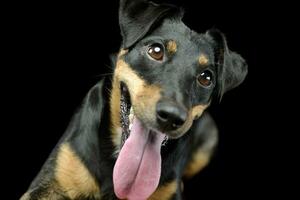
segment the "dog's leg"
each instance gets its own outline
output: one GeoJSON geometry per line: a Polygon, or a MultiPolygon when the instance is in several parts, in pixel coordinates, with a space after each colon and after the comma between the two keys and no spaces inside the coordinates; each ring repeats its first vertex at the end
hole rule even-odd
{"type": "Polygon", "coordinates": [[[80,108],[71,121],[65,133],[60,140],[43,166],[41,170],[30,186],[28,190],[21,198],[21,200],[61,200],[84,199],[92,198],[93,199],[100,199],[100,189],[96,176],[96,172],[89,165],[97,166],[99,162],[98,158],[99,144],[101,118],[104,105],[104,100],[102,94],[104,81],[101,81],[89,91],[80,108]]]}
{"type": "Polygon", "coordinates": [[[193,127],[194,135],[194,143],[192,149],[191,155],[183,173],[185,179],[186,178],[190,178],[202,170],[209,162],[212,156],[218,141],[218,131],[216,126],[213,120],[208,113],[204,113],[202,117],[196,121],[195,122],[196,127],[193,127]]]}

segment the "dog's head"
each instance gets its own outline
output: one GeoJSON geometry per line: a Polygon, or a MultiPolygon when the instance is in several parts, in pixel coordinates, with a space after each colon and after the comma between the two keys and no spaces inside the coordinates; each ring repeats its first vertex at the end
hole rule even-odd
{"type": "MultiPolygon", "coordinates": [[[[188,131],[196,118],[200,117],[203,112],[214,98],[221,98],[225,92],[239,85],[244,79],[247,73],[247,65],[242,57],[228,49],[224,35],[217,30],[211,30],[203,34],[196,33],[187,27],[182,21],[183,11],[171,5],[159,5],[143,0],[123,0],[120,5],[119,20],[123,41],[121,50],[118,56],[114,76],[111,103],[114,138],[115,144],[121,148],[132,130],[143,132],[150,132],[148,137],[161,142],[165,138],[156,135],[163,135],[174,139],[180,137],[188,131]]],[[[129,197],[124,188],[118,192],[120,197],[129,197]]],[[[130,184],[121,181],[122,185],[130,184]]]]}

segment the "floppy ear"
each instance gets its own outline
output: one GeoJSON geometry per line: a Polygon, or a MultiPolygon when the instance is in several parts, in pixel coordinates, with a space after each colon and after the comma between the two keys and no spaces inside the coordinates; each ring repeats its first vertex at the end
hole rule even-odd
{"type": "Polygon", "coordinates": [[[127,49],[133,45],[148,33],[152,27],[156,24],[167,15],[175,12],[179,10],[177,7],[171,5],[165,4],[158,5],[152,2],[149,2],[145,0],[120,0],[119,15],[119,21],[121,32],[123,39],[123,48],[127,49]]]}
{"type": "Polygon", "coordinates": [[[215,62],[217,66],[217,93],[221,101],[221,99],[224,93],[236,87],[243,82],[246,76],[248,71],[248,67],[244,59],[238,54],[229,50],[227,44],[225,36],[219,30],[215,29],[210,29],[212,30],[207,31],[206,35],[212,42],[215,53],[215,62]]]}

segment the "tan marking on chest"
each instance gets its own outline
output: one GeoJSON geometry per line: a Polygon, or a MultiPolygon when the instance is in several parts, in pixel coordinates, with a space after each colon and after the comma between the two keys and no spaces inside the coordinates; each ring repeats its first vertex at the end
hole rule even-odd
{"type": "Polygon", "coordinates": [[[208,153],[203,152],[202,149],[200,149],[196,151],[193,156],[192,159],[185,169],[184,174],[185,177],[189,178],[193,176],[199,172],[208,164],[210,159],[210,155],[208,155],[208,153]]]}
{"type": "Polygon", "coordinates": [[[159,187],[157,189],[150,197],[149,200],[169,200],[176,192],[178,185],[176,180],[173,180],[173,181],[159,187]]]}
{"type": "Polygon", "coordinates": [[[60,148],[57,158],[55,172],[55,178],[58,184],[67,195],[72,199],[74,199],[82,196],[85,197],[89,197],[100,198],[100,189],[94,178],[82,162],[80,158],[77,156],[68,143],[64,143],[60,148]]]}

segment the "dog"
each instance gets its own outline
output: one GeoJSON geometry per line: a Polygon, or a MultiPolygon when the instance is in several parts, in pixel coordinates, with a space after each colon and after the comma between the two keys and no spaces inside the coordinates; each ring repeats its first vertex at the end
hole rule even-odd
{"type": "Polygon", "coordinates": [[[182,179],[194,176],[208,164],[212,156],[218,141],[218,129],[212,118],[205,110],[214,99],[220,101],[224,93],[236,87],[243,82],[247,73],[247,65],[244,59],[238,54],[229,50],[224,36],[218,29],[212,29],[202,34],[197,33],[189,28],[182,22],[183,10],[175,6],[167,4],[158,4],[144,0],[121,0],[119,10],[119,21],[122,38],[122,45],[119,52],[114,58],[114,72],[111,78],[103,78],[88,92],[82,104],[73,117],[65,132],[25,194],[20,199],[27,200],[50,199],[54,200],[101,199],[121,199],[140,200],[149,199],[153,200],[182,199],[182,179]]]}

